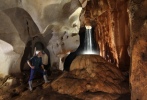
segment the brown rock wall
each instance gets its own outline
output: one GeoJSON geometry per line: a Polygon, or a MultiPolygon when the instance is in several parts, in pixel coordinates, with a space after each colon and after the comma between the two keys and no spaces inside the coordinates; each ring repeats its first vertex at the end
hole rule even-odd
{"type": "Polygon", "coordinates": [[[147,96],[146,88],[147,80],[147,46],[147,23],[146,19],[147,13],[147,0],[131,0],[129,6],[129,14],[131,26],[131,43],[130,47],[131,61],[130,78],[131,88],[131,99],[134,100],[146,100],[147,96]]]}
{"type": "Polygon", "coordinates": [[[129,23],[129,19],[127,11],[128,0],[114,1],[116,0],[102,0],[98,1],[94,0],[88,1],[85,15],[86,20],[86,24],[90,24],[89,23],[94,27],[95,27],[95,34],[98,45],[99,43],[100,49],[100,55],[102,56],[108,61],[115,64],[122,70],[128,70],[129,68],[130,59],[128,55],[127,48],[129,47],[130,33],[129,23]]]}

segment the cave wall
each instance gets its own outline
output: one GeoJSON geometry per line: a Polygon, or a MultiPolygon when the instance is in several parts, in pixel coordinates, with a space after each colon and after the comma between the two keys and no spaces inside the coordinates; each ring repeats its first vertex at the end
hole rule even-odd
{"type": "MultiPolygon", "coordinates": [[[[3,9],[0,10],[0,22],[1,20],[0,27],[0,52],[1,56],[0,63],[1,63],[0,68],[0,77],[4,77],[9,74],[13,74],[20,73],[20,65],[22,57],[24,52],[24,48],[25,48],[27,42],[30,38],[38,33],[39,33],[39,31],[36,25],[33,21],[29,14],[24,10],[15,6],[16,5],[11,6],[11,2],[10,3],[9,1],[10,5],[5,4],[5,3],[1,3],[0,6],[1,9],[2,7],[3,9]],[[6,9],[6,6],[4,10],[3,6],[4,4],[8,7],[6,9]]],[[[14,3],[14,2],[12,3],[13,5],[14,3]]]]}
{"type": "Polygon", "coordinates": [[[84,0],[45,0],[43,3],[42,0],[0,0],[0,49],[0,53],[1,57],[0,62],[0,77],[3,77],[8,74],[20,72],[20,63],[26,46],[29,41],[35,36],[39,36],[39,40],[32,41],[34,45],[36,41],[41,41],[46,47],[50,51],[51,64],[58,63],[61,55],[69,52],[70,51],[75,51],[79,45],[79,37],[78,33],[80,25],[87,24],[91,24],[95,29],[95,36],[98,44],[100,48],[100,55],[106,59],[109,62],[113,63],[117,66],[122,70],[128,70],[130,65],[131,64],[130,71],[130,85],[132,96],[132,100],[145,100],[147,92],[146,91],[146,87],[147,81],[146,77],[147,69],[146,71],[147,63],[147,33],[146,35],[147,27],[147,12],[147,0],[84,0]],[[131,57],[131,63],[130,62],[131,57]]]}
{"type": "Polygon", "coordinates": [[[130,0],[123,0],[119,1],[113,0],[92,0],[88,2],[86,8],[85,17],[86,21],[84,22],[87,24],[91,24],[94,28],[95,26],[95,35],[98,46],[99,44],[100,50],[100,55],[110,62],[113,63],[120,68],[120,69],[125,71],[129,69],[130,62],[130,58],[128,54],[127,49],[129,47],[130,35],[130,29],[128,11],[127,13],[128,1],[130,0]]]}
{"type": "Polygon", "coordinates": [[[134,100],[146,100],[146,84],[147,84],[146,80],[146,76],[147,70],[146,72],[147,62],[147,33],[146,35],[147,27],[147,23],[146,19],[147,13],[146,14],[147,4],[147,0],[122,0],[118,1],[114,0],[92,0],[87,3],[87,5],[85,15],[85,19],[86,19],[85,23],[95,26],[95,35],[97,38],[97,43],[99,44],[101,52],[100,55],[110,62],[116,64],[122,71],[131,69],[130,70],[130,81],[131,99],[134,100]]]}
{"type": "Polygon", "coordinates": [[[132,94],[131,97],[132,100],[146,100],[147,96],[147,91],[146,93],[147,87],[146,88],[147,80],[147,46],[147,13],[147,0],[130,0],[129,7],[129,15],[131,27],[131,34],[130,47],[131,63],[130,75],[131,91],[132,94]]]}
{"type": "Polygon", "coordinates": [[[34,46],[35,42],[39,42],[43,43],[50,56],[51,60],[51,67],[52,67],[54,63],[58,64],[60,59],[60,56],[64,54],[65,54],[65,57],[69,51],[74,51],[78,48],[79,44],[79,36],[78,34],[80,26],[80,17],[79,17],[81,14],[82,8],[86,6],[87,2],[87,0],[49,0],[41,1],[43,0],[0,0],[0,18],[1,22],[0,27],[0,47],[2,58],[0,61],[1,62],[0,69],[2,69],[0,72],[0,77],[3,77],[11,73],[16,73],[20,72],[20,68],[23,69],[21,61],[22,62],[26,64],[25,62],[32,54],[34,50],[34,46]],[[35,39],[33,38],[37,36],[40,39],[34,40],[35,39]],[[30,48],[30,54],[26,49],[30,48]]]}
{"type": "Polygon", "coordinates": [[[78,34],[80,26],[80,21],[79,17],[81,13],[82,9],[82,6],[84,6],[86,1],[84,0],[60,0],[56,1],[50,0],[43,2],[40,0],[23,0],[21,1],[22,7],[22,8],[26,10],[30,15],[36,24],[39,29],[40,33],[43,36],[46,46],[50,53],[51,63],[51,68],[56,62],[56,66],[58,64],[60,59],[59,58],[60,55],[68,53],[70,51],[74,51],[78,48],[79,44],[79,36],[78,34]]]}

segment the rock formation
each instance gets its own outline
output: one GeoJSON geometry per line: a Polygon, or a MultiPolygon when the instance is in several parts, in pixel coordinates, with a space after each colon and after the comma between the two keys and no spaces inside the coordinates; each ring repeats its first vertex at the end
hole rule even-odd
{"type": "Polygon", "coordinates": [[[59,56],[57,55],[63,55],[70,51],[75,51],[79,45],[79,37],[78,33],[80,26],[80,16],[82,8],[86,6],[87,1],[83,0],[64,0],[53,1],[51,0],[43,2],[40,0],[12,0],[14,1],[6,0],[0,0],[1,4],[0,5],[0,18],[1,22],[0,27],[0,53],[2,57],[2,59],[0,59],[1,64],[0,68],[3,70],[0,70],[0,77],[4,77],[9,74],[21,73],[20,72],[21,70],[26,69],[27,69],[26,60],[33,55],[35,43],[38,42],[42,43],[46,49],[47,52],[49,57],[51,62],[52,67],[54,63],[58,64],[59,62],[59,56]]]}
{"type": "Polygon", "coordinates": [[[17,7],[15,8],[6,9],[2,11],[0,11],[1,14],[0,15],[1,24],[0,25],[0,52],[2,59],[0,59],[1,64],[0,69],[1,67],[0,73],[1,77],[4,77],[5,75],[17,73],[19,72],[20,74],[20,64],[22,56],[23,55],[25,46],[30,36],[32,36],[40,31],[38,29],[37,27],[28,13],[22,9],[17,7]]]}
{"type": "Polygon", "coordinates": [[[51,61],[51,65],[52,67],[54,63],[58,63],[59,62],[59,58],[58,55],[61,54],[65,54],[69,51],[73,51],[76,50],[79,45],[79,38],[78,33],[80,26],[80,22],[79,17],[82,9],[81,4],[79,1],[80,0],[62,0],[54,1],[50,0],[45,2],[43,2],[40,0],[31,0],[33,1],[27,0],[22,0],[22,3],[21,1],[22,6],[31,16],[38,27],[40,31],[40,32],[43,36],[46,43],[45,45],[49,51],[50,53],[51,61]]]}
{"type": "Polygon", "coordinates": [[[131,63],[130,74],[131,92],[132,93],[131,98],[133,100],[146,100],[147,96],[146,88],[147,80],[146,74],[147,72],[147,38],[147,19],[146,21],[147,12],[146,14],[147,8],[147,0],[143,0],[135,1],[137,0],[132,0],[130,1],[129,10],[129,15],[131,27],[131,38],[130,47],[131,63]]]}
{"type": "Polygon", "coordinates": [[[127,11],[128,0],[114,1],[116,0],[98,0],[100,1],[94,0],[89,0],[86,7],[85,17],[86,21],[85,23],[90,24],[94,27],[95,27],[95,34],[97,42],[100,48],[100,55],[102,56],[108,61],[115,64],[116,65],[122,70],[126,70],[125,71],[129,69],[130,62],[128,54],[127,49],[129,46],[130,35],[129,22],[129,17],[127,11]]]}
{"type": "MultiPolygon", "coordinates": [[[[91,95],[89,94],[93,93],[103,92],[105,97],[107,97],[105,94],[105,93],[111,95],[110,97],[113,95],[111,94],[124,94],[129,92],[129,90],[125,84],[123,83],[125,79],[125,78],[116,66],[109,63],[101,57],[97,55],[80,55],[74,59],[72,63],[70,68],[70,72],[66,72],[56,80],[52,82],[51,86],[55,90],[53,91],[57,91],[62,94],[67,94],[69,95],[78,97],[82,99],[86,99],[89,97],[83,94],[87,92],[87,91],[90,93],[86,95],[91,95]]],[[[98,96],[94,95],[92,99],[98,96]]],[[[113,100],[113,98],[109,98],[111,100],[113,100]]],[[[116,96],[120,97],[118,95],[116,96]]],[[[107,98],[102,98],[105,99],[107,98]]]]}
{"type": "Polygon", "coordinates": [[[97,43],[100,48],[100,56],[78,56],[73,62],[70,68],[71,72],[65,73],[58,79],[51,84],[53,88],[60,93],[76,96],[83,99],[87,98],[100,99],[104,96],[105,100],[110,98],[113,100],[119,98],[120,95],[129,91],[123,88],[122,82],[124,81],[124,77],[119,70],[129,72],[130,76],[130,80],[131,100],[145,100],[147,95],[146,90],[146,86],[147,82],[146,80],[147,52],[147,23],[146,19],[147,13],[146,9],[147,5],[147,0],[43,0],[0,0],[0,58],[0,79],[6,79],[8,74],[15,74],[20,73],[24,70],[28,70],[28,67],[25,61],[33,55],[35,46],[39,44],[43,45],[46,52],[50,61],[50,66],[55,68],[55,64],[59,69],[59,65],[63,67],[63,62],[69,52],[75,51],[78,47],[80,42],[78,32],[79,32],[79,28],[90,24],[95,30],[94,32],[97,43]],[[58,85],[58,82],[65,82],[71,84],[77,88],[72,87],[70,90],[70,86],[66,84],[62,84],[58,85]],[[117,93],[119,95],[114,95],[113,93],[117,93]],[[104,92],[100,94],[98,91],[104,92]],[[84,58],[87,62],[83,61],[84,58]],[[107,63],[106,60],[111,63],[107,63]],[[96,95],[91,94],[95,93],[96,95]],[[104,59],[100,58],[103,57],[104,59]],[[112,63],[113,65],[109,64],[112,63]]]}

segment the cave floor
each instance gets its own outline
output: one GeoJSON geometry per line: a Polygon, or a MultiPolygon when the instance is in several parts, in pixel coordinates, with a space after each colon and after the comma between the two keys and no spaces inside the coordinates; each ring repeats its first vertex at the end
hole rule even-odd
{"type": "MultiPolygon", "coordinates": [[[[48,77],[48,78],[50,82],[48,83],[44,83],[43,79],[38,76],[37,77],[37,78],[33,80],[33,91],[29,91],[28,86],[26,79],[27,79],[29,78],[25,76],[28,76],[28,72],[24,74],[23,81],[20,79],[19,80],[21,81],[20,84],[18,84],[14,86],[13,86],[9,89],[4,89],[6,88],[0,89],[0,100],[83,100],[76,97],[73,97],[68,95],[62,94],[60,94],[54,91],[53,90],[51,87],[51,82],[58,78],[62,73],[63,73],[65,72],[58,71],[54,71],[54,73],[50,74],[48,77]]],[[[130,93],[126,93],[128,94],[124,94],[120,95],[118,99],[116,100],[130,100],[130,93]]],[[[90,93],[93,95],[99,95],[106,94],[102,92],[98,92],[96,93],[90,93]]],[[[86,100],[100,100],[98,99],[93,99],[95,98],[91,99],[90,98],[86,100]]],[[[116,96],[119,94],[113,94],[111,95],[116,95],[116,96]]],[[[87,92],[89,95],[88,91],[87,92]]],[[[109,100],[111,100],[110,98],[109,100]]]]}

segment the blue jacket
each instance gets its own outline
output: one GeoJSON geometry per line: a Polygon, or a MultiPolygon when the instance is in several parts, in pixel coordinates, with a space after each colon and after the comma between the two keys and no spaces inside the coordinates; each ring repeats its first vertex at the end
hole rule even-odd
{"type": "Polygon", "coordinates": [[[35,69],[39,69],[42,64],[43,66],[42,62],[42,58],[41,57],[33,56],[30,60],[29,58],[29,62],[30,62],[32,66],[35,66],[35,69]]]}

